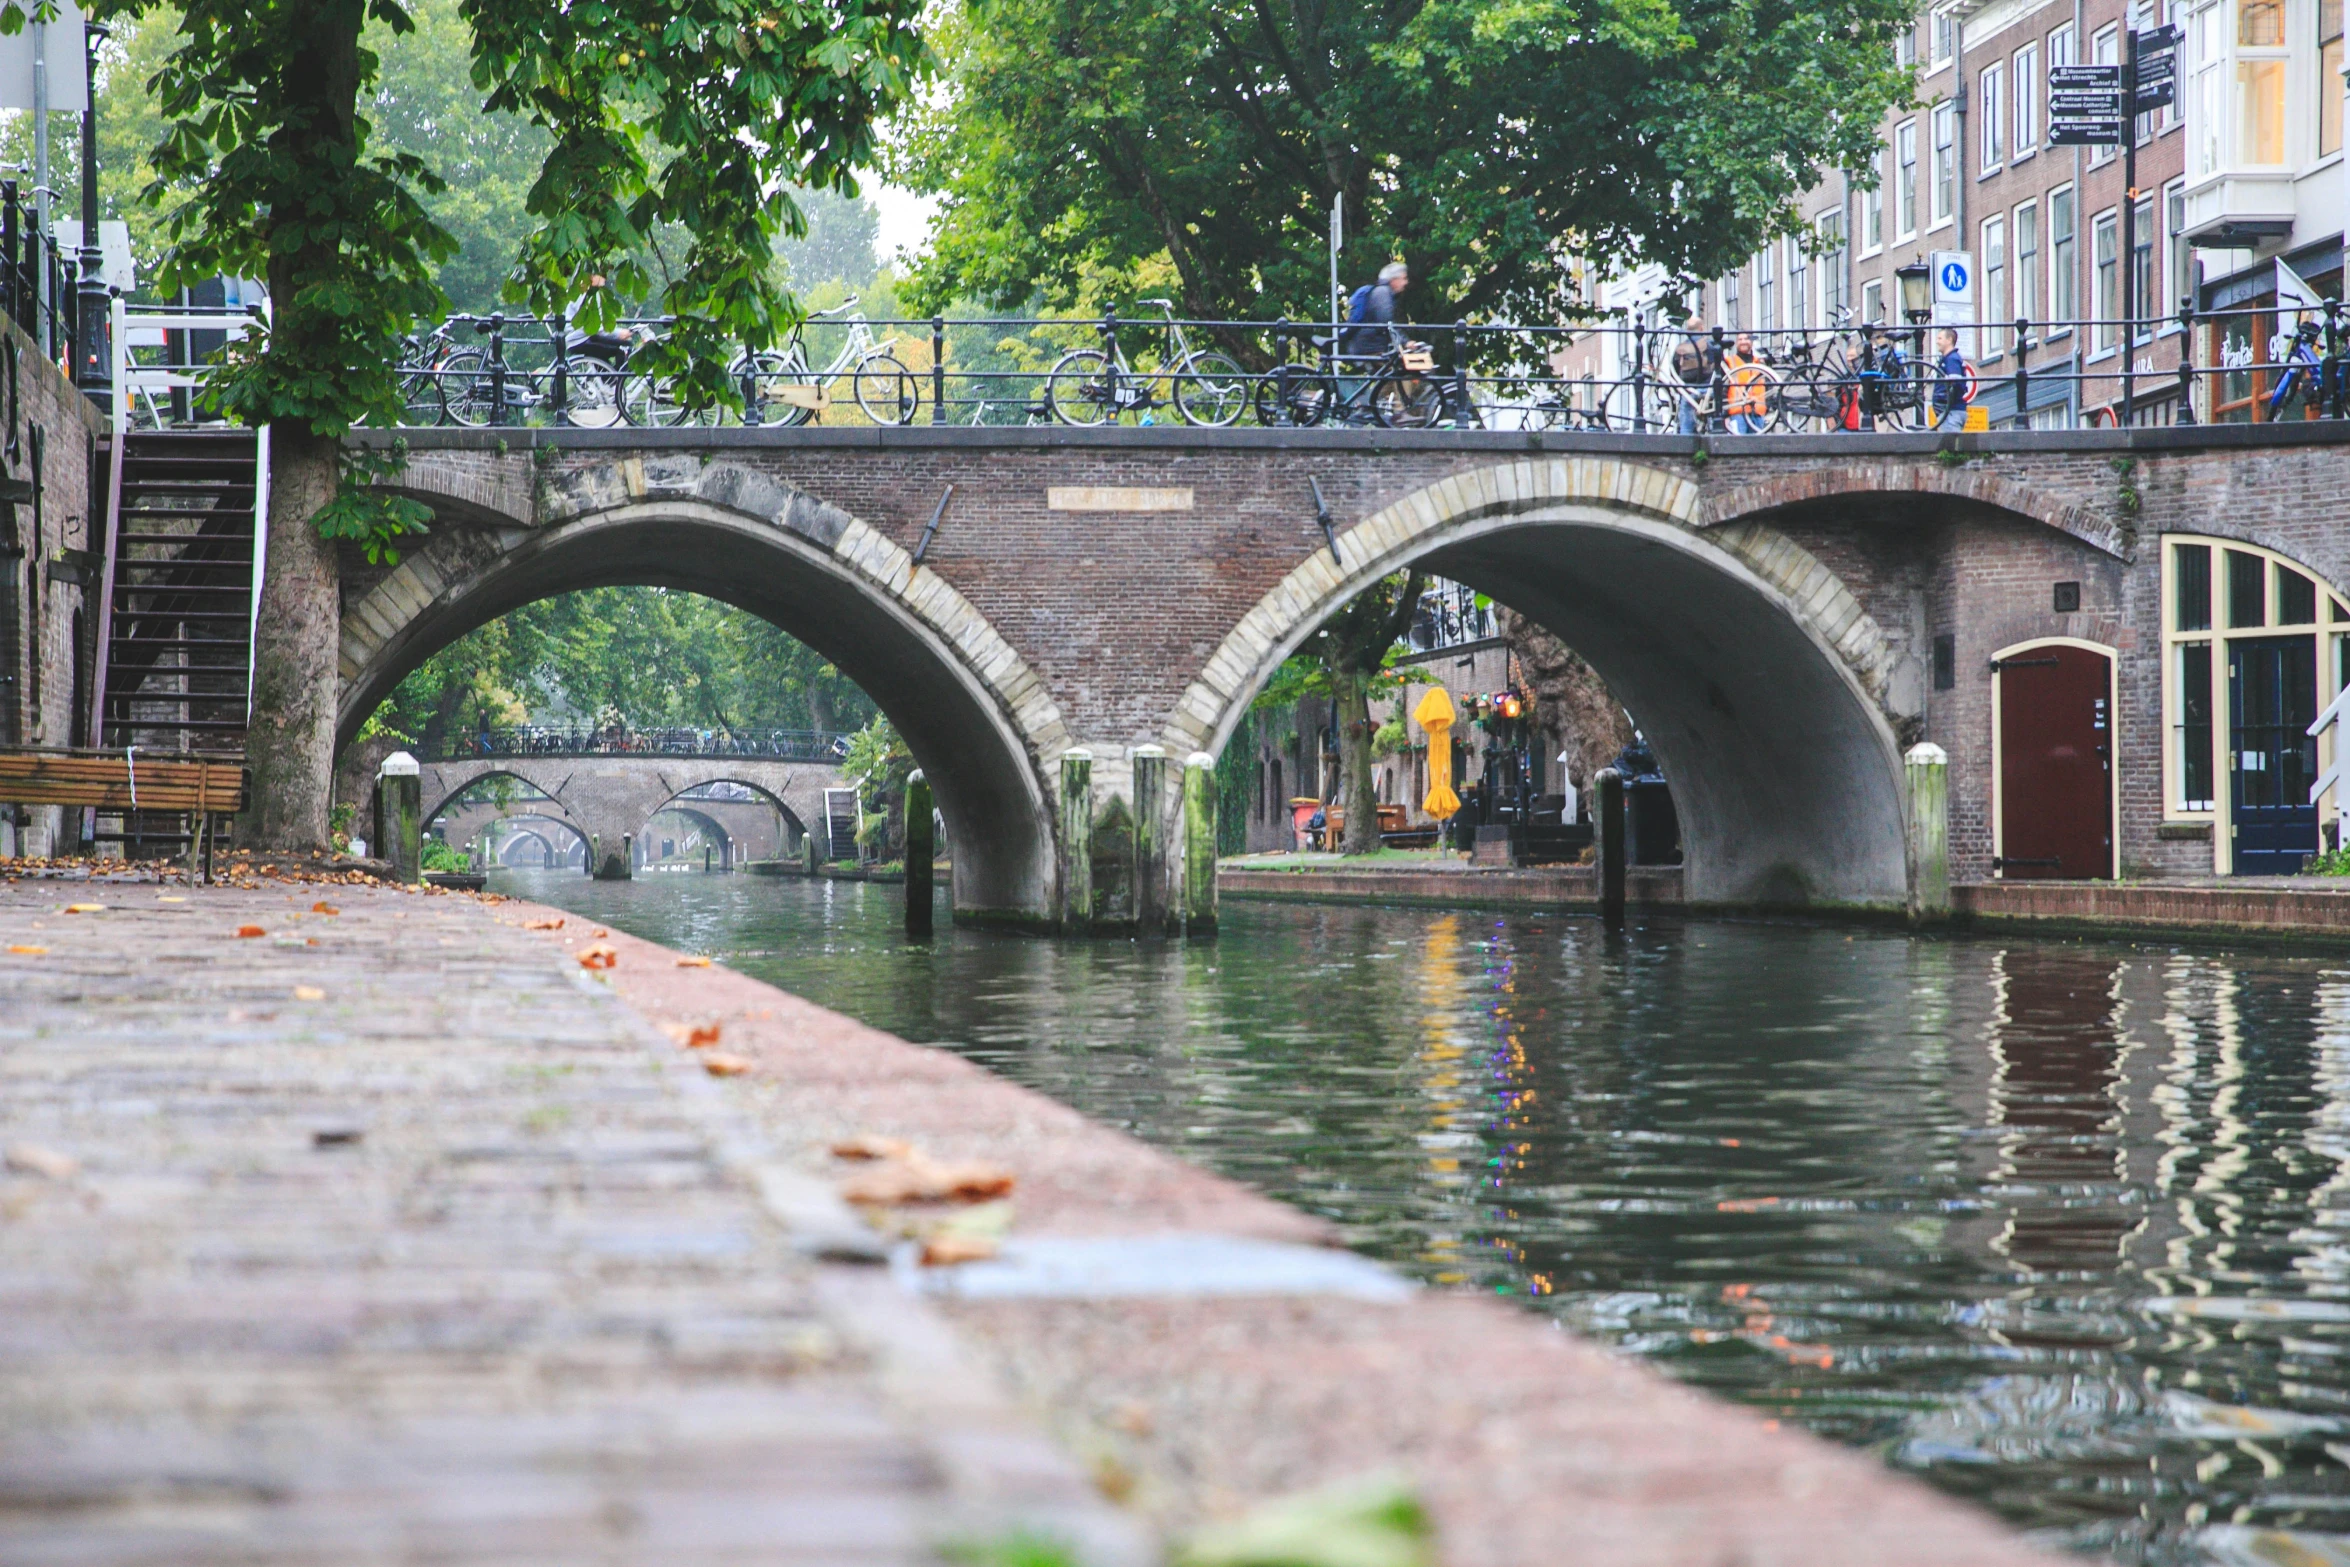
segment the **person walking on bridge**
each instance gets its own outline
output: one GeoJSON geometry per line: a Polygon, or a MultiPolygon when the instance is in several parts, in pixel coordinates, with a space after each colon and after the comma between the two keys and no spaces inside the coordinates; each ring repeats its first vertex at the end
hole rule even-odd
{"type": "Polygon", "coordinates": [[[1723,362],[1729,430],[1733,433],[1760,434],[1768,429],[1774,412],[1772,405],[1776,377],[1768,367],[1767,356],[1758,353],[1751,334],[1741,331],[1723,362]]]}
{"type": "MultiPolygon", "coordinates": [[[[1381,268],[1375,282],[1357,288],[1350,297],[1347,315],[1348,325],[1336,345],[1342,368],[1366,369],[1386,352],[1398,314],[1397,302],[1412,282],[1408,265],[1398,258],[1381,268]]],[[[1340,378],[1341,405],[1348,423],[1369,424],[1373,416],[1363,392],[1370,377],[1358,374],[1340,378]]]]}
{"type": "Polygon", "coordinates": [[[1685,318],[1683,337],[1671,355],[1671,367],[1677,385],[1673,388],[1676,406],[1678,434],[1688,436],[1699,434],[1703,421],[1703,410],[1715,370],[1714,357],[1700,316],[1693,312],[1685,318]]]}

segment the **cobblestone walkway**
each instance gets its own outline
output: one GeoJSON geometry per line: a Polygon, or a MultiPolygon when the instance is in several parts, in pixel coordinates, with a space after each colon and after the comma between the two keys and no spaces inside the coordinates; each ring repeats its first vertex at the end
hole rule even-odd
{"type": "MultiPolygon", "coordinates": [[[[0,1563],[294,1564],[881,1563],[933,1561],[938,1545],[1041,1520],[1082,1536],[1103,1523],[1076,1472],[1006,1411],[937,1322],[875,1271],[813,1261],[776,1216],[810,1195],[765,1149],[730,1094],[559,953],[460,900],[355,888],[204,889],[26,881],[0,893],[0,1376],[0,1563]]],[[[1121,1557],[1112,1527],[1093,1559],[1121,1557]]]]}

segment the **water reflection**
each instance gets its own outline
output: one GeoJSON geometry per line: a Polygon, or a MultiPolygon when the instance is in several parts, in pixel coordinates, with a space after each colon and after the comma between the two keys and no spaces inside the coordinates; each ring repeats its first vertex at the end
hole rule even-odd
{"type": "Polygon", "coordinates": [[[2064,1544],[2138,1563],[2350,1562],[2350,973],[2328,959],[2090,944],[1939,940],[1758,923],[1653,922],[1612,937],[1584,919],[1239,905],[1212,946],[1064,945],[954,930],[929,947],[903,944],[890,888],[673,876],[619,884],[523,872],[508,883],[653,938],[703,950],[881,1027],[963,1051],[1032,1086],[1337,1221],[1358,1244],[1428,1277],[1517,1295],[1682,1377],[1879,1452],[2064,1544]]]}

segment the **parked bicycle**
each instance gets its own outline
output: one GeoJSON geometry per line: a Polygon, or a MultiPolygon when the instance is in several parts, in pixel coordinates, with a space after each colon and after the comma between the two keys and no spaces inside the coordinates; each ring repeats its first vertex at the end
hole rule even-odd
{"type": "Polygon", "coordinates": [[[587,428],[613,428],[624,422],[622,395],[625,362],[646,328],[590,333],[563,327],[553,363],[528,369],[504,359],[506,317],[453,316],[420,345],[420,360],[403,385],[427,376],[437,384],[441,408],[448,421],[468,427],[528,424],[533,411],[546,410],[565,423],[587,428]],[[489,349],[450,346],[436,355],[426,352],[455,325],[469,325],[490,335],[489,349]]]}
{"type": "Polygon", "coordinates": [[[1311,337],[1318,358],[1312,365],[1284,363],[1259,379],[1254,397],[1259,423],[1269,426],[1313,427],[1331,421],[1370,424],[1391,428],[1427,428],[1441,421],[1450,407],[1444,380],[1436,372],[1434,353],[1430,344],[1404,338],[1400,330],[1390,327],[1390,347],[1378,355],[1341,354],[1334,334],[1311,337]]]}
{"type": "Polygon", "coordinates": [[[845,377],[856,406],[875,425],[911,424],[920,405],[920,380],[892,351],[893,343],[877,339],[867,317],[854,311],[859,299],[853,296],[829,310],[810,313],[778,348],[736,355],[726,373],[742,395],[742,413],[723,415],[716,409],[689,412],[678,399],[671,378],[648,371],[640,360],[623,380],[622,407],[630,423],[656,427],[717,423],[724,417],[736,417],[745,425],[792,427],[818,420],[833,403],[832,387],[845,377]],[[847,328],[842,348],[820,369],[811,367],[805,333],[808,322],[836,323],[847,328]]]}
{"type": "Polygon", "coordinates": [[[1141,425],[1155,422],[1154,409],[1172,404],[1184,422],[1194,425],[1217,427],[1233,425],[1248,405],[1249,375],[1234,358],[1218,350],[1195,347],[1188,339],[1169,299],[1138,301],[1163,313],[1166,341],[1157,371],[1137,373],[1118,341],[1113,324],[1103,327],[1103,347],[1072,350],[1055,363],[1046,380],[1045,404],[1055,418],[1072,425],[1097,426],[1120,422],[1131,415],[1141,425]]]}

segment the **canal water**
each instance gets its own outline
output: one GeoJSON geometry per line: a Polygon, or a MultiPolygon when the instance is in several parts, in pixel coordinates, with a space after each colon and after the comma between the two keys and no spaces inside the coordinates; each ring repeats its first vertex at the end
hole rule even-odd
{"type": "Polygon", "coordinates": [[[1948,938],[1790,923],[1649,919],[1614,938],[1586,918],[1234,903],[1212,944],[1060,943],[949,928],[920,948],[899,935],[899,888],[683,874],[595,884],[574,873],[520,872],[493,884],[722,961],[903,1037],[946,1046],[1147,1140],[1337,1222],[1356,1246],[1425,1279],[1505,1294],[1684,1380],[1872,1451],[2061,1545],[2133,1563],[2350,1563],[2350,959],[2139,944],[1948,938]]]}

